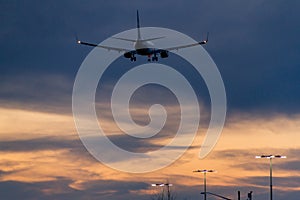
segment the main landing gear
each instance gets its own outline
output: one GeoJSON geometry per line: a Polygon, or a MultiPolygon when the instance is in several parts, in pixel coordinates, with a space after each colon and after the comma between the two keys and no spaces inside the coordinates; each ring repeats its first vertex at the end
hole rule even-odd
{"type": "Polygon", "coordinates": [[[134,56],[133,56],[129,59],[132,61],[136,61],[136,57],[134,56]]]}
{"type": "Polygon", "coordinates": [[[153,56],[155,57],[152,57],[152,61],[158,61],[158,57],[157,56],[153,56]]]}

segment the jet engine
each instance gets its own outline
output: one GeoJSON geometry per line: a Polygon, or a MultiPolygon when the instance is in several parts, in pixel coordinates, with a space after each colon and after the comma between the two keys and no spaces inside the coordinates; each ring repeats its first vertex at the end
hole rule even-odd
{"type": "Polygon", "coordinates": [[[164,50],[160,52],[160,54],[161,58],[165,58],[168,57],[168,51],[164,50]]]}
{"type": "Polygon", "coordinates": [[[124,57],[127,58],[131,58],[132,57],[132,53],[130,52],[126,52],[125,54],[124,52],[124,57]]]}

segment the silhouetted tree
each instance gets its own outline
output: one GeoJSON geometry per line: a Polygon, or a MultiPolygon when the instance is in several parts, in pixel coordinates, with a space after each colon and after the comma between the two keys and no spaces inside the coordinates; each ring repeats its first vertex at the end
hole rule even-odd
{"type": "Polygon", "coordinates": [[[153,195],[151,198],[153,200],[176,200],[176,196],[169,187],[169,189],[167,189],[164,187],[163,187],[162,191],[153,195]]]}

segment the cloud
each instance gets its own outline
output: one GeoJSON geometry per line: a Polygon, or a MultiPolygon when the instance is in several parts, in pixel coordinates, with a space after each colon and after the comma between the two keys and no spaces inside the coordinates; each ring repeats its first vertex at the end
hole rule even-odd
{"type": "Polygon", "coordinates": [[[277,154],[287,156],[287,159],[275,159],[273,162],[273,168],[281,173],[287,172],[290,174],[297,170],[298,163],[297,157],[295,157],[296,153],[300,151],[300,149],[272,148],[262,148],[244,149],[236,149],[218,150],[213,152],[210,156],[211,159],[223,160],[224,162],[233,163],[229,165],[229,166],[237,170],[253,171],[261,173],[262,171],[266,172],[269,168],[269,160],[265,159],[256,159],[255,156],[258,155],[266,155],[274,153],[272,152],[277,152],[277,154]],[[239,162],[232,162],[238,158],[239,162]]]}
{"type": "Polygon", "coordinates": [[[84,197],[84,194],[81,193],[67,186],[72,181],[64,179],[58,179],[60,180],[52,181],[44,181],[33,183],[27,183],[15,181],[8,181],[0,182],[0,189],[2,196],[2,198],[7,199],[23,199],[27,200],[34,199],[44,199],[48,200],[53,199],[70,199],[74,198],[73,194],[76,193],[80,198],[84,197]]]}
{"type": "MultiPolygon", "coordinates": [[[[283,170],[298,172],[300,164],[300,161],[298,160],[294,160],[292,161],[286,161],[282,163],[279,163],[278,166],[275,167],[283,170]]],[[[298,157],[294,158],[295,159],[298,157]]],[[[300,151],[299,149],[298,151],[300,151]]]]}
{"type": "MultiPolygon", "coordinates": [[[[94,180],[96,181],[91,181],[80,183],[79,183],[77,187],[81,188],[85,188],[87,190],[97,192],[102,192],[115,190],[114,194],[119,195],[129,194],[131,191],[148,189],[149,185],[149,184],[144,182],[130,181],[126,181],[102,180],[94,180]]],[[[110,192],[107,193],[110,194],[110,192]]]]}
{"type": "Polygon", "coordinates": [[[17,182],[13,181],[8,181],[6,182],[0,182],[0,189],[2,196],[2,198],[7,199],[31,199],[34,197],[42,197],[42,192],[38,190],[36,185],[34,184],[17,182]],[[12,192],[7,192],[10,191],[12,192]]]}
{"type": "Polygon", "coordinates": [[[77,139],[77,140],[65,138],[55,138],[46,137],[42,138],[26,139],[21,140],[5,141],[0,141],[0,151],[3,152],[23,152],[45,150],[69,149],[73,149],[74,150],[83,147],[81,142],[77,139]]]}
{"type": "MultiPolygon", "coordinates": [[[[10,181],[0,182],[0,191],[2,195],[2,198],[9,199],[23,199],[27,200],[32,199],[64,199],[100,199],[98,198],[114,199],[118,196],[118,199],[128,199],[132,194],[132,192],[141,190],[148,189],[149,185],[143,182],[116,181],[108,180],[104,181],[102,180],[83,183],[85,189],[75,189],[71,187],[72,181],[64,178],[59,178],[54,181],[44,181],[33,183],[26,183],[15,181],[10,181]],[[6,192],[11,191],[13,192],[6,192]]],[[[147,199],[150,197],[148,195],[136,194],[134,195],[140,199],[147,199]]]]}
{"type": "Polygon", "coordinates": [[[0,111],[0,119],[2,123],[0,125],[0,137],[2,141],[10,141],[15,140],[17,137],[19,140],[32,138],[53,137],[72,137],[76,135],[75,131],[73,118],[67,114],[56,114],[49,112],[41,112],[31,111],[20,109],[2,108],[1,106],[0,111]]]}
{"type": "Polygon", "coordinates": [[[71,104],[72,86],[73,84],[71,80],[61,75],[51,74],[46,75],[34,73],[25,73],[21,75],[6,76],[1,79],[0,90],[0,103],[1,107],[22,109],[29,110],[58,113],[71,113],[71,104]]]}
{"type": "MultiPolygon", "coordinates": [[[[273,183],[275,185],[273,185],[276,190],[285,191],[290,191],[299,190],[299,185],[298,185],[300,177],[298,176],[294,176],[278,177],[274,176],[272,177],[273,183]]],[[[269,185],[269,176],[255,176],[253,177],[242,178],[238,181],[243,182],[244,182],[250,185],[252,185],[256,187],[262,187],[262,186],[267,188],[269,185]]]]}

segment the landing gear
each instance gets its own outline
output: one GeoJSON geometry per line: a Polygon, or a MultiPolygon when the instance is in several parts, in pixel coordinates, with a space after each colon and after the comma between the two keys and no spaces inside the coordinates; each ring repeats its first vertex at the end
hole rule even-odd
{"type": "MultiPolygon", "coordinates": [[[[152,62],[153,61],[158,61],[158,58],[156,54],[154,54],[152,58],[152,62]]],[[[148,62],[150,62],[151,60],[151,55],[152,54],[148,55],[148,62]]]]}
{"type": "Polygon", "coordinates": [[[136,61],[136,57],[134,56],[133,56],[129,59],[132,61],[136,61]]]}
{"type": "Polygon", "coordinates": [[[152,61],[158,61],[158,58],[155,54],[153,58],[152,56],[152,61]]]}

